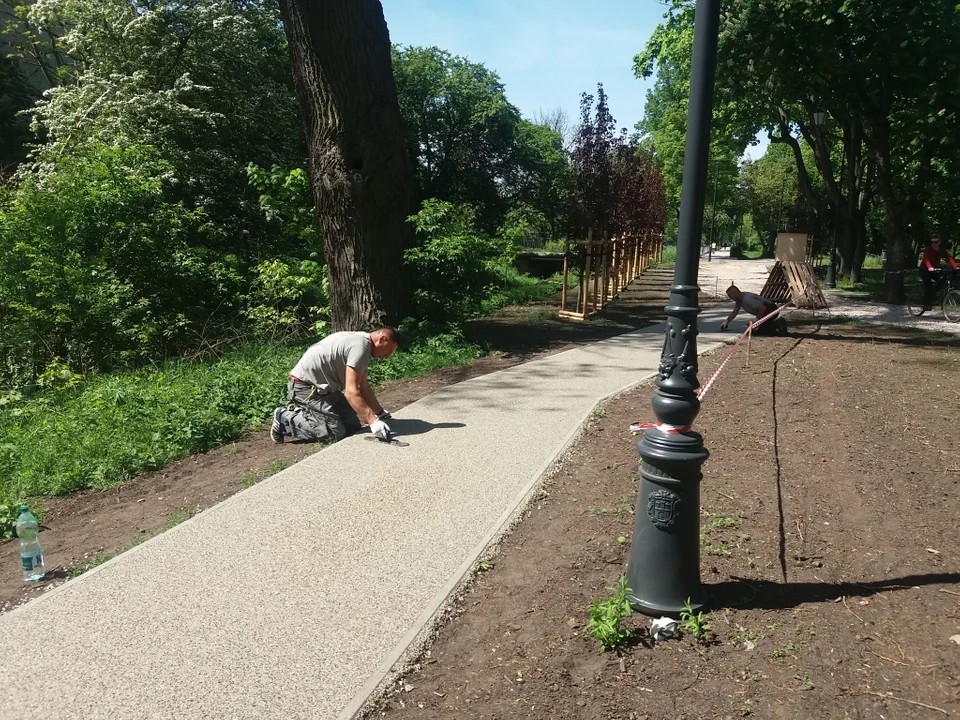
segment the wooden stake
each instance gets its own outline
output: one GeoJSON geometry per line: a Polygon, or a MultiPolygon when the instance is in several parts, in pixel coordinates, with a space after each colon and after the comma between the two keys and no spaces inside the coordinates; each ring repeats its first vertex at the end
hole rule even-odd
{"type": "Polygon", "coordinates": [[[598,265],[599,259],[597,256],[597,246],[593,243],[592,232],[591,228],[588,242],[590,249],[590,256],[591,260],[590,265],[590,275],[592,278],[591,303],[591,313],[597,312],[597,305],[599,289],[599,280],[598,265]]]}
{"type": "Polygon", "coordinates": [[[610,248],[609,241],[605,234],[602,236],[600,258],[602,271],[601,296],[601,309],[607,303],[609,290],[609,272],[610,258],[609,259],[610,248]]]}
{"type": "Polygon", "coordinates": [[[568,239],[565,244],[563,267],[563,283],[561,293],[561,311],[566,311],[567,307],[567,292],[569,263],[569,242],[568,239]]]}

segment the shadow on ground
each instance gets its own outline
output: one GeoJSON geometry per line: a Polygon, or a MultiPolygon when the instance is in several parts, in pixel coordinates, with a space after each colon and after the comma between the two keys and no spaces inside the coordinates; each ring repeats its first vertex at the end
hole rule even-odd
{"type": "Polygon", "coordinates": [[[834,602],[843,597],[863,597],[896,590],[907,590],[923,586],[938,584],[955,584],[960,582],[960,573],[932,573],[859,583],[848,582],[834,583],[779,583],[771,581],[742,578],[736,578],[731,582],[724,582],[705,586],[713,609],[726,607],[742,609],[788,609],[807,603],[834,602]]]}
{"type": "Polygon", "coordinates": [[[420,435],[436,430],[462,428],[466,426],[463,422],[451,422],[431,423],[417,419],[408,419],[392,418],[389,422],[390,428],[398,437],[420,435]]]}

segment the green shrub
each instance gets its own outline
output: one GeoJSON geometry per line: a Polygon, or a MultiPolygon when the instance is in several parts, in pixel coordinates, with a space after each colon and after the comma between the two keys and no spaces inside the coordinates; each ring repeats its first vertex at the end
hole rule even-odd
{"type": "Polygon", "coordinates": [[[508,215],[508,222],[500,229],[505,237],[493,238],[485,236],[476,229],[471,209],[436,200],[426,200],[419,214],[410,218],[416,227],[423,244],[406,252],[406,260],[419,284],[414,295],[413,316],[428,327],[456,327],[464,321],[493,311],[506,305],[528,302],[548,297],[558,291],[557,285],[519,273],[513,265],[519,240],[531,227],[531,211],[524,210],[508,215]]]}
{"type": "Polygon", "coordinates": [[[222,232],[208,223],[204,211],[167,200],[164,186],[171,167],[150,146],[112,147],[88,145],[57,158],[55,167],[21,177],[19,186],[7,192],[0,207],[0,382],[15,386],[29,380],[56,357],[76,371],[86,372],[164,357],[195,341],[197,328],[211,325],[212,318],[229,316],[233,299],[239,294],[241,276],[236,257],[207,249],[218,242],[222,232]]]}
{"type": "Polygon", "coordinates": [[[512,259],[508,243],[483,236],[476,230],[473,211],[464,205],[459,207],[446,202],[432,199],[424,201],[422,209],[418,214],[409,218],[416,228],[421,244],[406,251],[405,259],[418,283],[414,293],[412,313],[417,318],[441,323],[456,324],[482,313],[484,300],[490,296],[498,285],[497,267],[512,259]]]}
{"type": "Polygon", "coordinates": [[[250,292],[245,298],[247,304],[244,310],[251,330],[258,338],[277,339],[295,338],[327,334],[329,310],[328,278],[325,267],[314,260],[297,260],[293,258],[264,260],[254,268],[254,279],[250,292]]]}

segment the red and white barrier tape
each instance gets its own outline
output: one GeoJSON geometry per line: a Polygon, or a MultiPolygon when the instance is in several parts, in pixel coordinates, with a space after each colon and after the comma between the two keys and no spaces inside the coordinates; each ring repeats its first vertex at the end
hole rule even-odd
{"type": "MultiPolygon", "coordinates": [[[[790,301],[767,315],[750,323],[734,344],[727,356],[710,378],[700,389],[697,396],[701,401],[720,374],[743,340],[757,327],[786,310],[792,305],[794,301],[790,301]]],[[[683,434],[689,431],[692,426],[674,426],[661,423],[633,423],[629,428],[632,433],[637,434],[655,428],[667,433],[683,434]]]]}
{"type": "Polygon", "coordinates": [[[656,428],[666,433],[681,434],[688,432],[692,426],[674,426],[661,423],[635,423],[630,425],[630,431],[635,434],[651,429],[656,428]]]}

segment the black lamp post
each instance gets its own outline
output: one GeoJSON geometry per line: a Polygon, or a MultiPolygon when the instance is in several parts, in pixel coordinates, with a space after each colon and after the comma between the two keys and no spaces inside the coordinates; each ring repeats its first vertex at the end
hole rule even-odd
{"type": "Polygon", "coordinates": [[[626,574],[632,607],[645,614],[678,616],[688,598],[694,610],[706,605],[699,572],[699,527],[701,466],[709,454],[703,445],[702,436],[690,429],[699,410],[697,334],[699,245],[702,231],[718,38],[720,0],[697,0],[691,74],[691,83],[674,282],[665,308],[668,318],[655,395],[652,404],[658,426],[645,432],[636,449],[641,456],[640,481],[633,536],[626,574]]]}

